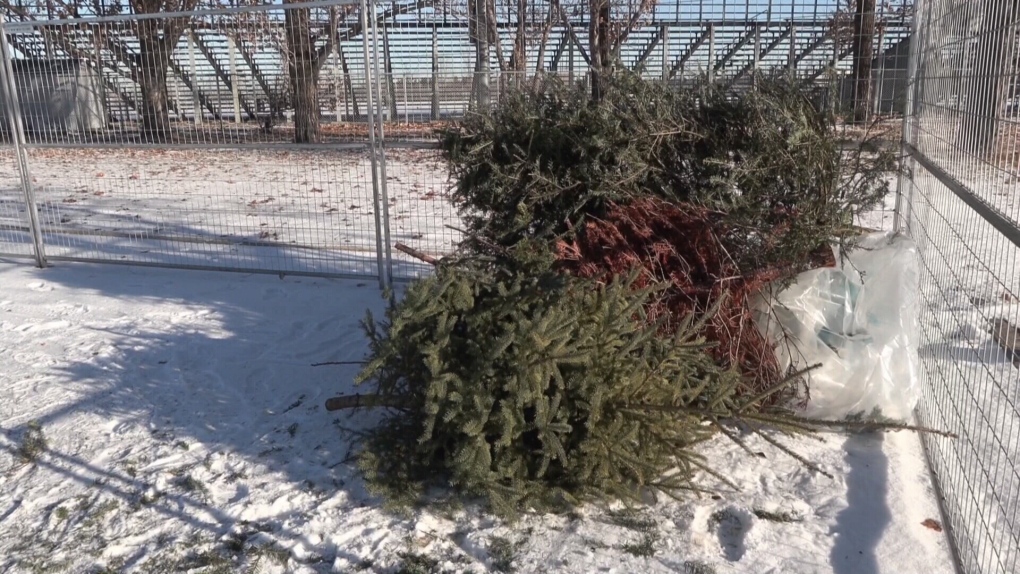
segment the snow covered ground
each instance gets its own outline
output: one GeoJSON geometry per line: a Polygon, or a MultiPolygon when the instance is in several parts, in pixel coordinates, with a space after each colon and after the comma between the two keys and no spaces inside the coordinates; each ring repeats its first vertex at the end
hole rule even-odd
{"type": "Polygon", "coordinates": [[[357,324],[367,308],[379,312],[384,304],[372,281],[316,279],[64,263],[42,271],[21,262],[0,262],[0,572],[342,572],[486,572],[597,572],[935,574],[953,572],[918,437],[908,433],[847,435],[834,433],[788,443],[836,477],[829,480],[766,445],[750,441],[758,458],[721,439],[705,447],[707,456],[742,489],[684,502],[661,500],[636,513],[591,507],[571,516],[530,516],[511,528],[473,510],[422,512],[406,517],[390,514],[366,491],[349,458],[359,430],[373,423],[378,413],[325,413],[325,398],[350,391],[357,366],[310,366],[318,362],[360,360],[366,348],[357,324]]]}

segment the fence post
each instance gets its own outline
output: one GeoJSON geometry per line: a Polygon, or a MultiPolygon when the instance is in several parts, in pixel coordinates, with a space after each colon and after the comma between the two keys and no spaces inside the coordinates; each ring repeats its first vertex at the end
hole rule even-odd
{"type": "Polygon", "coordinates": [[[362,46],[366,85],[366,113],[369,131],[370,158],[372,173],[373,211],[376,230],[377,262],[380,285],[381,289],[388,289],[391,285],[392,262],[389,241],[388,200],[386,192],[385,154],[381,152],[383,135],[382,116],[383,101],[381,100],[382,88],[382,78],[380,77],[378,44],[375,9],[375,0],[361,0],[361,8],[362,46]],[[368,12],[370,4],[373,9],[370,22],[368,12]],[[371,56],[369,46],[370,40],[372,44],[371,56]],[[373,94],[373,78],[376,90],[373,94]]]}
{"type": "Polygon", "coordinates": [[[3,60],[3,86],[8,98],[6,107],[8,120],[15,150],[29,221],[29,229],[33,240],[36,264],[43,269],[47,264],[38,211],[25,147],[26,142],[16,81],[15,82],[12,58],[12,51],[7,38],[6,19],[0,14],[0,56],[3,60]]]}
{"type": "MultiPolygon", "coordinates": [[[[376,87],[377,93],[376,104],[378,137],[376,144],[379,166],[379,179],[380,201],[382,209],[382,234],[384,245],[383,255],[385,260],[385,281],[387,289],[392,286],[392,249],[389,222],[389,208],[384,129],[382,100],[383,86],[383,75],[391,70],[380,70],[379,35],[379,29],[375,6],[378,0],[369,0],[373,7],[371,25],[372,32],[376,87]]],[[[388,86],[393,93],[392,73],[388,73],[388,86]]],[[[385,27],[382,32],[385,46],[388,45],[385,27]]],[[[395,109],[395,92],[393,105],[395,109]]]]}
{"type": "Polygon", "coordinates": [[[366,114],[368,126],[369,145],[373,199],[373,211],[376,235],[376,253],[377,265],[380,288],[386,289],[388,284],[386,279],[380,201],[377,149],[374,108],[375,103],[372,88],[372,71],[369,47],[368,4],[367,0],[361,0],[361,10],[362,46],[366,88],[366,114]]]}
{"type": "Polygon", "coordinates": [[[903,211],[911,209],[912,198],[904,204],[904,192],[909,188],[911,195],[913,191],[913,181],[914,161],[907,150],[917,143],[913,137],[913,129],[917,119],[915,115],[915,101],[919,88],[918,75],[921,43],[919,39],[921,32],[921,20],[923,16],[922,6],[924,2],[918,2],[915,8],[911,31],[907,75],[907,86],[901,131],[901,157],[904,164],[901,168],[897,183],[893,224],[894,231],[898,231],[904,227],[910,232],[910,215],[904,222],[903,211]]]}
{"type": "Polygon", "coordinates": [[[788,71],[791,77],[795,77],[796,67],[796,47],[797,29],[795,24],[792,21],[790,25],[789,46],[789,52],[787,65],[788,71]]]}
{"type": "Polygon", "coordinates": [[[433,23],[432,34],[432,65],[431,88],[431,109],[430,117],[432,121],[436,121],[440,119],[439,78],[439,63],[438,40],[437,27],[433,23]]]}
{"type": "MultiPolygon", "coordinates": [[[[339,52],[339,46],[340,42],[334,41],[332,49],[334,82],[334,88],[335,100],[333,105],[336,124],[342,122],[339,105],[340,105],[343,79],[340,63],[339,52]]],[[[346,94],[343,94],[343,95],[346,100],[346,94]]]]}

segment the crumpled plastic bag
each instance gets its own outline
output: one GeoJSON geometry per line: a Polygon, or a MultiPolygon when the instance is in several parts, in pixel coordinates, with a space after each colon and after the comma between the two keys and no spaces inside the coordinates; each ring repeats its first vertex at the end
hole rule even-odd
{"type": "Polygon", "coordinates": [[[836,268],[815,269],[798,275],[791,286],[778,292],[776,287],[768,288],[752,302],[758,327],[774,346],[781,367],[795,372],[816,364],[822,365],[805,375],[809,391],[806,406],[798,411],[806,417],[830,419],[859,418],[866,420],[908,421],[920,397],[918,305],[919,264],[916,244],[905,235],[883,232],[865,235],[836,268]]]}

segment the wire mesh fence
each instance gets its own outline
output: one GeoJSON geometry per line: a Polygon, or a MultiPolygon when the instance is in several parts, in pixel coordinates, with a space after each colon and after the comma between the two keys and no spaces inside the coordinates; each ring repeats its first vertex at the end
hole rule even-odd
{"type": "MultiPolygon", "coordinates": [[[[209,0],[183,2],[180,12],[139,13],[115,1],[89,4],[0,0],[13,88],[0,105],[17,114],[39,216],[39,238],[51,260],[64,258],[300,273],[416,275],[422,268],[393,254],[390,240],[399,237],[432,254],[448,253],[459,240],[458,217],[447,199],[448,181],[435,151],[436,129],[482,105],[479,88],[484,84],[487,102],[539,75],[554,75],[580,86],[590,86],[593,57],[590,6],[586,2],[527,3],[322,0],[282,5],[230,6],[209,0]]],[[[681,87],[705,76],[738,90],[748,87],[755,71],[794,73],[834,107],[855,99],[853,17],[850,5],[811,0],[613,4],[612,51],[618,66],[681,87]]],[[[873,89],[866,106],[877,119],[902,110],[909,2],[879,3],[874,11],[874,30],[867,42],[873,89]]],[[[17,209],[19,163],[0,161],[0,178],[6,178],[0,252],[24,255],[27,214],[17,209]]],[[[6,120],[2,130],[13,142],[14,126],[6,120]]]]}
{"type": "Polygon", "coordinates": [[[1020,4],[1014,0],[971,2],[925,0],[920,3],[913,64],[916,70],[911,112],[904,126],[910,176],[901,187],[901,217],[922,253],[922,361],[929,388],[918,410],[921,423],[959,434],[958,441],[927,437],[925,443],[963,572],[1008,573],[1020,571],[1020,325],[1020,209],[1017,199],[1018,158],[1016,152],[1017,27],[1020,4]]]}
{"type": "MultiPolygon", "coordinates": [[[[349,0],[332,0],[291,6],[260,6],[187,12],[38,19],[22,7],[12,11],[23,20],[4,23],[4,133],[10,146],[3,148],[0,171],[0,253],[21,256],[32,253],[32,231],[43,248],[33,250],[42,258],[338,276],[387,276],[390,268],[381,248],[385,158],[381,156],[375,123],[370,67],[376,64],[377,51],[362,29],[375,27],[363,6],[349,0]],[[38,225],[32,227],[28,212],[38,211],[38,225]]],[[[389,175],[435,186],[439,177],[419,175],[397,157],[389,175]]]]}
{"type": "MultiPolygon", "coordinates": [[[[436,147],[436,129],[498,99],[501,94],[542,74],[587,88],[603,55],[616,66],[681,89],[707,77],[734,90],[752,89],[755,73],[785,73],[801,80],[820,104],[840,113],[852,138],[866,125],[888,142],[903,137],[910,176],[901,179],[896,215],[918,242],[922,256],[922,359],[929,387],[918,413],[923,424],[960,434],[959,441],[928,437],[925,443],[964,571],[1010,573],[1020,570],[1020,350],[1020,236],[1017,24],[1020,0],[903,0],[722,0],[607,3],[609,32],[598,32],[597,1],[461,2],[329,0],[243,7],[191,0],[180,13],[132,14],[118,3],[1,1],[4,58],[0,122],[0,256],[78,260],[333,276],[414,277],[428,267],[391,248],[400,241],[434,256],[451,252],[461,239],[459,217],[449,199],[450,182],[436,147]]],[[[894,206],[889,202],[863,226],[888,227],[894,206]]]]}

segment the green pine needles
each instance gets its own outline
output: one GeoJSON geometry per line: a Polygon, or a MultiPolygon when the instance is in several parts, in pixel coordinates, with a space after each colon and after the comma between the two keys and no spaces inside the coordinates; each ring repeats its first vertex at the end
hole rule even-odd
{"type": "MultiPolygon", "coordinates": [[[[815,470],[823,471],[761,432],[766,427],[793,434],[834,423],[796,419],[772,400],[801,376],[753,387],[739,373],[716,364],[701,333],[723,305],[742,306],[747,291],[721,289],[704,316],[668,316],[668,329],[645,314],[652,307],[676,313],[699,306],[666,305],[678,285],[689,285],[692,294],[740,275],[783,277],[813,265],[811,256],[827,245],[852,240],[851,217],[886,195],[887,156],[841,152],[831,123],[794,84],[764,80],[751,93],[735,96],[712,86],[677,92],[623,73],[609,79],[601,101],[552,80],[505,94],[492,114],[473,115],[443,137],[443,148],[457,184],[453,194],[469,232],[459,257],[440,261],[433,276],[413,282],[380,323],[369,316],[363,324],[370,343],[369,361],[356,382],[370,388],[365,395],[332,399],[331,410],[361,406],[389,407],[396,411],[368,434],[359,460],[370,487],[399,505],[425,501],[435,485],[456,496],[481,499],[495,514],[511,517],[527,510],[564,509],[591,499],[641,499],[648,490],[674,496],[701,489],[699,470],[714,474],[695,447],[718,432],[743,445],[729,424],[736,422],[815,470]],[[615,206],[650,198],[689,208],[714,220],[692,230],[709,229],[713,248],[682,255],[696,259],[698,266],[655,267],[679,259],[628,250],[644,240],[613,235],[619,257],[606,259],[613,272],[645,266],[670,284],[648,286],[634,273],[597,282],[565,273],[561,238],[590,232],[589,218],[602,218],[615,206]],[[696,267],[704,277],[683,278],[696,267]]],[[[633,235],[656,233],[635,223],[633,235]]]]}
{"type": "Polygon", "coordinates": [[[714,83],[680,90],[620,70],[607,78],[603,99],[591,102],[587,92],[550,77],[532,86],[508,90],[490,114],[469,114],[460,124],[442,134],[442,148],[456,182],[452,195],[472,236],[506,247],[528,237],[552,237],[580,228],[585,217],[603,217],[608,201],[626,205],[632,199],[649,197],[703,207],[724,215],[729,227],[739,231],[721,239],[744,272],[779,266],[792,274],[809,267],[810,254],[829,244],[851,245],[858,232],[852,228],[853,217],[876,206],[889,192],[888,175],[896,166],[894,154],[840,146],[834,116],[816,106],[802,84],[783,77],[757,79],[755,89],[737,95],[714,83]]]}
{"type": "Polygon", "coordinates": [[[672,339],[662,339],[643,319],[643,309],[660,288],[634,289],[628,277],[604,286],[545,270],[515,270],[473,262],[440,265],[435,276],[414,283],[381,325],[370,317],[363,323],[371,343],[371,358],[357,382],[370,382],[376,395],[389,398],[399,411],[371,433],[360,461],[371,486],[395,502],[417,501],[430,485],[452,485],[459,494],[482,498],[497,515],[511,516],[527,509],[565,508],[587,499],[636,499],[646,487],[672,495],[699,488],[694,481],[696,471],[706,466],[693,447],[715,433],[704,421],[737,416],[764,398],[740,398],[741,376],[718,368],[704,351],[705,343],[693,335],[700,328],[691,317],[672,339]]]}

